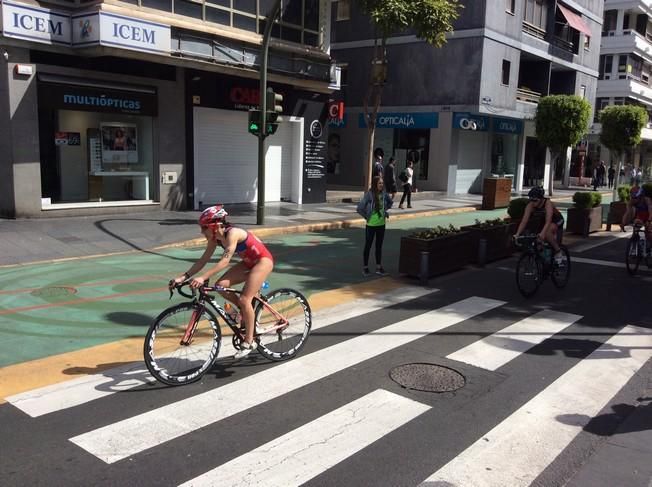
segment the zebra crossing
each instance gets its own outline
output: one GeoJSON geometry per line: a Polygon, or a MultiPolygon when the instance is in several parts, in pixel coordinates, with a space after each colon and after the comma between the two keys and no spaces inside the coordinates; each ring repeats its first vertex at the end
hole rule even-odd
{"type": "MultiPolygon", "coordinates": [[[[520,376],[508,367],[517,360],[528,360],[528,351],[560,336],[574,336],[585,316],[552,309],[533,309],[530,315],[518,320],[505,310],[509,302],[475,295],[457,300],[417,287],[327,310],[315,317],[314,343],[322,334],[331,341],[318,344],[291,361],[263,368],[221,385],[217,378],[207,391],[196,385],[193,394],[133,414],[128,406],[112,412],[108,421],[103,418],[104,401],[125,397],[128,405],[134,396],[115,393],[124,390],[143,390],[149,379],[137,365],[124,366],[103,376],[71,381],[6,399],[28,417],[25,421],[45,421],[56,412],[59,421],[82,410],[96,414],[95,424],[84,425],[81,433],[66,436],[68,456],[72,450],[106,474],[126,475],[128,462],[135,461],[147,466],[158,460],[165,485],[204,486],[250,485],[285,486],[305,484],[330,485],[348,467],[367,477],[370,485],[527,486],[533,482],[652,357],[652,330],[627,324],[608,333],[582,357],[569,358],[541,379],[541,389],[530,394],[519,385],[520,376]],[[428,339],[477,327],[489,316],[500,323],[499,329],[438,358],[463,369],[471,382],[488,374],[503,386],[495,392],[474,392],[474,399],[485,393],[485,402],[475,405],[463,396],[450,398],[412,394],[390,381],[384,364],[404,362],[406,357],[428,357],[437,363],[437,350],[428,350],[428,339]],[[471,418],[486,404],[508,394],[509,390],[517,396],[494,420],[479,421],[473,439],[462,435],[454,441],[438,436],[445,421],[456,424],[466,411],[471,418]],[[257,420],[277,408],[287,409],[287,414],[268,418],[274,426],[238,440],[235,422],[257,420]],[[356,335],[332,338],[353,319],[371,329],[356,335]],[[199,455],[193,448],[194,442],[219,445],[214,456],[199,455]],[[419,454],[413,461],[383,453],[408,447],[419,454]],[[100,387],[111,373],[127,381],[109,389],[100,387]],[[393,311],[402,318],[374,324],[380,313],[393,311]],[[573,421],[559,421],[563,417],[572,417],[573,421]],[[234,442],[231,450],[223,443],[234,442]]],[[[173,397],[173,391],[193,390],[188,388],[158,390],[157,394],[173,397]]]]}

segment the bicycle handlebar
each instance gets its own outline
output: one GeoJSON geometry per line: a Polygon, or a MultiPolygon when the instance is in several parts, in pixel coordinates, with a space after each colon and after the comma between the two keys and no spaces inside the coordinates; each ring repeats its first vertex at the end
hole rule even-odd
{"type": "MultiPolygon", "coordinates": [[[[197,293],[197,289],[191,287],[191,295],[183,291],[183,288],[190,285],[192,279],[188,279],[180,283],[175,283],[173,280],[169,281],[169,285],[170,299],[171,299],[175,290],[182,296],[191,299],[195,298],[197,293]]],[[[235,289],[214,285],[216,286],[209,286],[207,280],[202,288],[198,289],[200,294],[204,295],[209,292],[234,292],[238,293],[241,292],[235,289]]]]}

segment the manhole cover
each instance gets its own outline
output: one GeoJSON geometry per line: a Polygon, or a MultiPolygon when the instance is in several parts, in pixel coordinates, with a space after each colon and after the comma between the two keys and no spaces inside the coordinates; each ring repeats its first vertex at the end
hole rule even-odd
{"type": "Polygon", "coordinates": [[[449,392],[457,390],[465,385],[465,379],[463,375],[454,370],[447,367],[425,363],[414,363],[410,364],[406,364],[395,367],[390,371],[390,378],[404,388],[428,392],[449,392]]]}
{"type": "Polygon", "coordinates": [[[62,286],[56,286],[52,287],[47,287],[34,290],[30,293],[32,296],[43,297],[60,297],[73,295],[77,293],[76,289],[72,287],[62,286]]]}

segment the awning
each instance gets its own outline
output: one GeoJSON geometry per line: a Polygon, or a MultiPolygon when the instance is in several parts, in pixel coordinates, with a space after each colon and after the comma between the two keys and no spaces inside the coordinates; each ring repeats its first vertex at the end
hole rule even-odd
{"type": "Polygon", "coordinates": [[[570,26],[574,29],[579,31],[590,37],[592,36],[590,29],[583,19],[578,15],[574,13],[567,8],[560,4],[558,4],[558,7],[570,26]]]}

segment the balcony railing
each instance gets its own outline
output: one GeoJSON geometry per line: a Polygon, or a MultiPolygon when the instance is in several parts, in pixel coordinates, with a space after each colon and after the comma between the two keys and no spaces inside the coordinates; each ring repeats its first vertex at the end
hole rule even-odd
{"type": "Polygon", "coordinates": [[[522,24],[522,28],[523,32],[540,39],[545,40],[546,36],[546,31],[543,29],[533,24],[523,21],[522,24]]]}
{"type": "Polygon", "coordinates": [[[533,91],[527,88],[523,87],[519,87],[516,91],[516,99],[525,102],[538,104],[541,97],[541,93],[533,91]]]}

